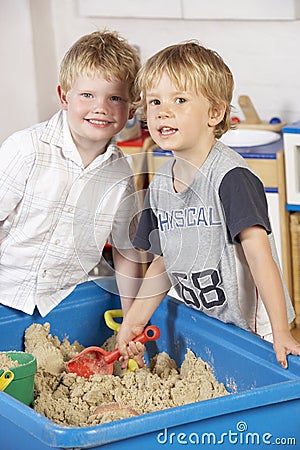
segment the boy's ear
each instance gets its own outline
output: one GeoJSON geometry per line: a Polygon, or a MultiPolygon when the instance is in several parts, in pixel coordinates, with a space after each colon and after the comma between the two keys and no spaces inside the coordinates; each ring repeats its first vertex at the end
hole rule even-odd
{"type": "Polygon", "coordinates": [[[226,106],[225,102],[221,102],[219,105],[211,107],[209,113],[209,118],[208,125],[212,127],[216,126],[217,125],[223,120],[226,110],[226,106]]]}
{"type": "Polygon", "coordinates": [[[136,110],[135,108],[131,108],[129,111],[128,120],[129,118],[129,120],[133,118],[136,111],[136,110]]]}
{"type": "Polygon", "coordinates": [[[66,93],[64,91],[59,84],[57,87],[57,91],[59,99],[62,109],[67,110],[68,108],[68,102],[66,97],[66,93]]]}

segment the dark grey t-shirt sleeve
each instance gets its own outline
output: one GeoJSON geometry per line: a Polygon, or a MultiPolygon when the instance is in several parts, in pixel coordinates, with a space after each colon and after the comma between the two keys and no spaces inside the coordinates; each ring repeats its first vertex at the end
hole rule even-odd
{"type": "Polygon", "coordinates": [[[219,193],[224,210],[227,226],[232,242],[239,242],[238,236],[241,231],[252,226],[259,225],[263,227],[269,235],[271,232],[271,227],[268,214],[268,207],[264,187],[259,178],[246,168],[234,168],[225,175],[220,186],[219,193]]]}
{"type": "Polygon", "coordinates": [[[136,247],[157,255],[162,255],[162,249],[161,249],[157,218],[151,206],[150,201],[150,193],[149,188],[145,198],[144,207],[140,219],[135,237],[134,236],[133,245],[136,247]]]}

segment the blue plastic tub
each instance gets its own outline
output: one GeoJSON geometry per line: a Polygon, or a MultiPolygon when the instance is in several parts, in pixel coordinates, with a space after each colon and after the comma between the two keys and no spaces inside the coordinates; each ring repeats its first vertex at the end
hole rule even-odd
{"type": "MultiPolygon", "coordinates": [[[[156,343],[147,343],[149,356],[158,351],[167,351],[180,365],[188,347],[211,364],[218,379],[235,393],[231,395],[93,427],[75,428],[59,426],[7,394],[0,392],[0,447],[7,450],[82,449],[135,449],[139,450],[201,448],[240,449],[257,448],[261,449],[278,448],[300,449],[300,358],[289,357],[289,370],[282,370],[277,363],[271,345],[248,333],[210,318],[181,304],[168,296],[154,315],[151,322],[161,327],[161,337],[156,343]]],[[[114,293],[110,280],[105,280],[105,289],[92,282],[79,286],[72,294],[46,317],[42,318],[37,314],[31,316],[0,306],[0,327],[1,339],[0,350],[23,350],[23,331],[33,322],[43,323],[47,321],[51,323],[51,333],[62,339],[67,335],[71,341],[76,339],[84,345],[100,344],[112,333],[104,324],[103,314],[105,310],[119,307],[119,298],[114,293]]]]}

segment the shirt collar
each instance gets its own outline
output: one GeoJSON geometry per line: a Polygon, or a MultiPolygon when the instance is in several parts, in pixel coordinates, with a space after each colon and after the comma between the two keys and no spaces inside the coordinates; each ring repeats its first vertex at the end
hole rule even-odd
{"type": "Polygon", "coordinates": [[[63,141],[62,152],[65,157],[74,161],[77,165],[82,166],[82,161],[79,153],[71,135],[67,119],[67,115],[66,111],[62,111],[63,123],[63,141]]]}

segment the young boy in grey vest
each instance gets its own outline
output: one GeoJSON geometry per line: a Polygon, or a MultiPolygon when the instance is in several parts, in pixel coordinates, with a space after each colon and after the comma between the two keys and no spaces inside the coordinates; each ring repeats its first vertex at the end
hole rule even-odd
{"type": "Polygon", "coordinates": [[[153,260],[146,273],[142,286],[121,327],[118,337],[118,346],[125,361],[142,351],[140,345],[132,343],[132,339],[141,332],[171,287],[185,304],[221,321],[235,325],[272,341],[278,362],[286,369],[288,354],[300,355],[300,346],[290,334],[289,324],[294,318],[294,311],[280,271],[263,184],[240,155],[218,140],[230,127],[230,114],[234,83],[232,73],[219,55],[193,41],[168,47],[149,59],[139,73],[138,80],[142,104],[146,110],[148,127],[153,140],[164,150],[172,150],[175,159],[170,160],[155,174],[148,191],[143,212],[133,245],[154,254],[153,260]]]}

